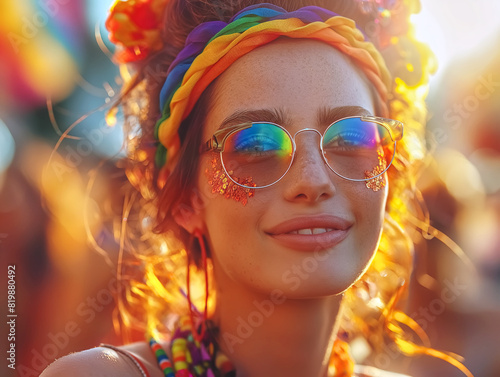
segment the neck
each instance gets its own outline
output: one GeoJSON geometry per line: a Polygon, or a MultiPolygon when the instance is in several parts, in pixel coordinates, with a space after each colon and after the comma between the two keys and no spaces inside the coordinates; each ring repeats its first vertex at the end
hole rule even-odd
{"type": "Polygon", "coordinates": [[[337,331],[336,322],[341,296],[324,297],[311,299],[290,299],[276,291],[266,294],[251,291],[226,277],[217,276],[216,280],[221,288],[217,288],[217,304],[213,319],[219,330],[218,342],[222,350],[228,357],[236,368],[238,377],[267,377],[283,375],[291,377],[300,376],[323,377],[327,376],[328,363],[337,331]]]}

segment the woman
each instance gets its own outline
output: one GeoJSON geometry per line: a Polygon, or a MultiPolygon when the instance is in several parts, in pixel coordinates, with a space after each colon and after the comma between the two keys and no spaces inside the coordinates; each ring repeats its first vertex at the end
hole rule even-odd
{"type": "MultiPolygon", "coordinates": [[[[399,325],[404,323],[418,331],[414,323],[394,306],[406,289],[411,268],[410,213],[418,211],[412,189],[419,160],[423,157],[423,97],[430,67],[428,50],[412,38],[408,18],[418,7],[418,1],[387,2],[384,6],[374,1],[271,1],[272,5],[250,0],[214,2],[206,1],[162,0],[117,2],[107,23],[114,41],[121,46],[116,59],[133,67],[136,75],[124,90],[122,101],[131,140],[128,179],[143,196],[124,217],[132,221],[134,210],[143,237],[133,254],[141,259],[146,278],[138,278],[119,307],[125,327],[133,327],[143,318],[150,343],[140,342],[118,348],[106,345],[60,359],[41,375],[45,377],[70,373],[137,376],[235,375],[239,376],[361,376],[394,374],[352,364],[345,341],[364,338],[375,348],[383,347],[383,330],[407,353],[433,353],[446,359],[446,355],[408,341],[399,325]],[[150,218],[155,218],[155,235],[151,235],[150,218]],[[202,289],[193,293],[196,282],[202,289]]],[[[119,273],[132,270],[125,263],[119,273]]]]}

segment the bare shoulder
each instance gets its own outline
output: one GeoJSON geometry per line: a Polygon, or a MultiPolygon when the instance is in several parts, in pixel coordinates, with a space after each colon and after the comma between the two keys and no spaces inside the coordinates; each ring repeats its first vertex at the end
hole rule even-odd
{"type": "Polygon", "coordinates": [[[123,346],[110,348],[103,346],[97,347],[80,352],[73,353],[56,360],[43,371],[40,377],[140,377],[145,377],[144,372],[140,369],[145,368],[150,377],[163,377],[163,373],[159,368],[146,342],[138,342],[123,346]]]}
{"type": "Polygon", "coordinates": [[[355,371],[355,377],[412,377],[405,374],[401,374],[392,372],[390,372],[375,368],[370,366],[356,365],[355,368],[354,373],[355,371]]]}

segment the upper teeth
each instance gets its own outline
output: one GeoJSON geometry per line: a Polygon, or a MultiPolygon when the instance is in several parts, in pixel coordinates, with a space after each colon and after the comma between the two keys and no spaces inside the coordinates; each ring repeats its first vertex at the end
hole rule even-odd
{"type": "Polygon", "coordinates": [[[308,229],[302,229],[290,232],[290,234],[300,234],[304,235],[319,234],[334,230],[332,229],[334,228],[312,228],[308,229]]]}

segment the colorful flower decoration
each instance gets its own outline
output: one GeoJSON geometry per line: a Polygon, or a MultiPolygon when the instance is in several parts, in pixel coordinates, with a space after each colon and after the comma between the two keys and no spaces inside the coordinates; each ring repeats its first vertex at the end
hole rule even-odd
{"type": "Polygon", "coordinates": [[[106,22],[106,27],[110,33],[109,40],[123,48],[115,54],[115,58],[118,63],[127,63],[139,61],[144,59],[152,53],[158,51],[164,46],[161,37],[162,22],[164,10],[168,0],[117,0],[111,8],[109,17],[106,22]]]}
{"type": "Polygon", "coordinates": [[[364,27],[369,39],[376,44],[379,49],[383,49],[388,46],[391,42],[392,37],[406,34],[409,27],[409,14],[416,13],[420,10],[420,5],[419,1],[411,0],[355,0],[358,4],[360,10],[364,14],[370,17],[373,21],[364,27]]]}

